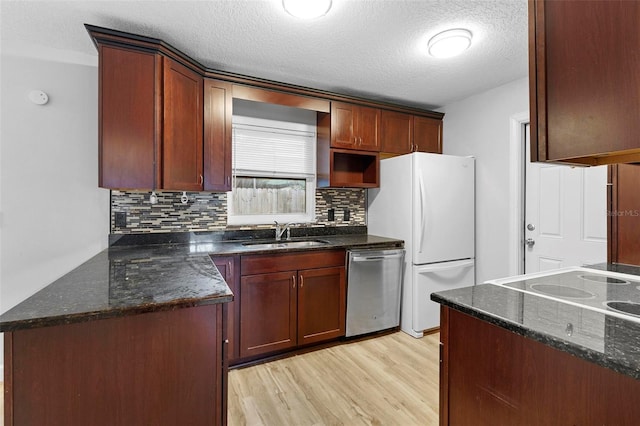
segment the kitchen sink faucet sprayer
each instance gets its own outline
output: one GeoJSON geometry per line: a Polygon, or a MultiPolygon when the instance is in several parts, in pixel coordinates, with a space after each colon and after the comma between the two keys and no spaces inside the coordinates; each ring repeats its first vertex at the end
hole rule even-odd
{"type": "Polygon", "coordinates": [[[276,241],[280,241],[282,239],[282,235],[286,232],[286,240],[290,240],[291,238],[290,231],[290,227],[297,224],[292,222],[285,224],[287,225],[282,226],[276,221],[274,221],[275,225],[275,239],[276,241]]]}

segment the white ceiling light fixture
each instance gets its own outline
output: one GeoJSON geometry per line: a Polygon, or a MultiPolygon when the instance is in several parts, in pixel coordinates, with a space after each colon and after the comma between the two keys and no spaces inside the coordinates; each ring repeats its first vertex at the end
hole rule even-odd
{"type": "Polygon", "coordinates": [[[314,19],[326,15],[332,6],[332,0],[282,0],[282,5],[286,12],[295,17],[305,19],[314,19]]]}
{"type": "Polygon", "coordinates": [[[437,34],[430,39],[428,43],[428,51],[430,55],[439,58],[446,58],[458,55],[470,47],[472,39],[472,33],[465,29],[450,29],[437,34]]]}

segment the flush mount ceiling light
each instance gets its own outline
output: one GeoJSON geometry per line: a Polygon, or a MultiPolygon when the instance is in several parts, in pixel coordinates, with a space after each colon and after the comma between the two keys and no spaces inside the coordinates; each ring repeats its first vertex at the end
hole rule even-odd
{"type": "Polygon", "coordinates": [[[461,53],[465,50],[470,47],[472,38],[471,32],[465,29],[452,29],[440,33],[431,38],[428,43],[428,51],[430,55],[439,58],[446,58],[455,56],[461,53]]]}
{"type": "Polygon", "coordinates": [[[332,5],[332,0],[283,0],[282,3],[284,9],[291,15],[298,18],[309,19],[317,18],[323,16],[328,12],[332,5]]]}

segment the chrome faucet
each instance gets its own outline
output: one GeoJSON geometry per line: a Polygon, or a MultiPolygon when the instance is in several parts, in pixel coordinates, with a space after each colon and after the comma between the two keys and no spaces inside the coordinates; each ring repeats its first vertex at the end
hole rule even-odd
{"type": "Polygon", "coordinates": [[[280,241],[282,239],[282,235],[286,232],[286,240],[290,240],[291,238],[290,231],[290,227],[296,224],[292,222],[290,222],[283,226],[281,225],[276,221],[274,221],[275,225],[275,239],[276,241],[280,241]]]}

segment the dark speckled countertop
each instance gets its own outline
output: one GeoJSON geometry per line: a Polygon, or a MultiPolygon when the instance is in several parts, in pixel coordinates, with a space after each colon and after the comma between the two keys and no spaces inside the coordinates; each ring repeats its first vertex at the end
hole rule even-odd
{"type": "MultiPolygon", "coordinates": [[[[439,303],[542,343],[634,378],[640,380],[640,323],[596,311],[525,293],[489,283],[474,286],[435,293],[431,294],[431,299],[439,303]]],[[[640,268],[603,265],[590,266],[590,268],[628,273],[640,272],[640,268]]]]}
{"type": "MultiPolygon", "coordinates": [[[[176,236],[165,235],[155,239],[149,237],[125,238],[126,243],[114,244],[0,316],[0,331],[4,332],[157,311],[228,302],[233,299],[233,295],[208,255],[277,253],[303,250],[299,248],[258,249],[241,240],[228,241],[222,240],[216,235],[186,234],[176,236]]],[[[323,235],[319,238],[299,237],[293,239],[322,239],[326,244],[305,249],[312,250],[395,247],[402,246],[403,241],[364,234],[347,234],[343,235],[323,235]]]]}

